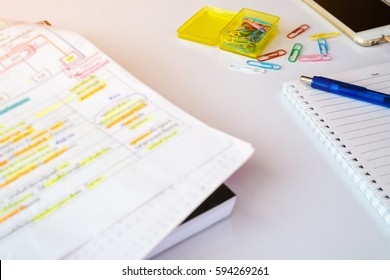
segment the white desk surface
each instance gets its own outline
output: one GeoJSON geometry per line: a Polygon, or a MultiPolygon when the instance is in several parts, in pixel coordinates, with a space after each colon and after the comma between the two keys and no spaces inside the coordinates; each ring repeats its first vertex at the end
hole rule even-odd
{"type": "Polygon", "coordinates": [[[164,0],[145,1],[135,0],[33,0],[2,0],[0,4],[0,17],[28,21],[48,20],[54,25],[75,31],[90,40],[135,76],[174,103],[207,124],[251,143],[256,150],[254,156],[226,182],[237,193],[238,199],[233,214],[228,218],[160,255],[158,259],[390,259],[390,229],[312,135],[289,110],[281,95],[281,82],[298,79],[301,74],[312,75],[325,75],[383,62],[390,61],[390,43],[368,48],[358,46],[343,35],[328,41],[333,61],[318,63],[289,63],[286,56],[275,61],[284,67],[279,71],[269,71],[263,75],[250,75],[228,70],[230,63],[245,63],[247,58],[220,50],[216,47],[202,45],[177,38],[176,30],[189,18],[203,6],[211,6],[238,11],[242,8],[248,8],[280,16],[279,34],[265,51],[283,48],[289,51],[295,42],[303,43],[305,54],[317,52],[315,43],[307,38],[309,34],[334,31],[334,27],[312,11],[299,0],[203,0],[194,1],[164,0]],[[285,35],[303,23],[310,24],[310,29],[292,41],[285,35]]]}

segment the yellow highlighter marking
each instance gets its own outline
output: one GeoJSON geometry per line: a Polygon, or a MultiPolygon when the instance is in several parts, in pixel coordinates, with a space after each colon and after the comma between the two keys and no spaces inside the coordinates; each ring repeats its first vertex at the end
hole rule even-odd
{"type": "Polygon", "coordinates": [[[33,195],[34,194],[30,193],[21,198],[9,204],[2,209],[0,210],[0,214],[2,214],[9,211],[11,209],[15,207],[24,202],[33,196],[33,195]]]}
{"type": "Polygon", "coordinates": [[[16,180],[21,177],[32,171],[38,167],[40,165],[36,164],[34,164],[30,166],[18,173],[13,177],[4,182],[5,183],[0,184],[0,189],[3,188],[16,180]]]}
{"type": "Polygon", "coordinates": [[[178,134],[178,131],[173,131],[173,132],[157,141],[149,146],[148,147],[147,149],[150,151],[156,148],[166,142],[173,137],[178,134]]]}
{"type": "Polygon", "coordinates": [[[79,193],[72,193],[67,197],[50,207],[45,210],[31,219],[33,220],[31,221],[35,222],[39,221],[46,217],[52,213],[59,209],[63,206],[71,201],[76,197],[77,197],[79,193]]]}
{"type": "Polygon", "coordinates": [[[103,181],[104,181],[105,177],[104,179],[104,176],[100,176],[94,180],[93,181],[86,184],[86,188],[90,190],[94,188],[103,181]]]}
{"type": "Polygon", "coordinates": [[[79,98],[79,101],[83,101],[90,97],[96,93],[102,90],[106,87],[106,84],[103,84],[96,88],[79,98]]]}
{"type": "Polygon", "coordinates": [[[75,96],[74,94],[67,97],[67,98],[62,101],[58,102],[47,108],[46,108],[35,115],[36,118],[40,118],[43,117],[48,114],[54,111],[63,106],[67,103],[71,101],[75,98],[75,96]]]}
{"type": "Polygon", "coordinates": [[[110,128],[115,125],[127,118],[136,112],[140,110],[146,106],[148,104],[144,103],[142,103],[140,104],[131,110],[124,114],[119,117],[107,125],[106,128],[110,128]]]}

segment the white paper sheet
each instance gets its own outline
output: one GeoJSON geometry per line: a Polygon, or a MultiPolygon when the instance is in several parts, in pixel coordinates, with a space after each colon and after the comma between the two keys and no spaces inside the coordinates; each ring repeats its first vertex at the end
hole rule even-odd
{"type": "Polygon", "coordinates": [[[232,173],[248,159],[252,152],[250,145],[206,126],[168,102],[152,90],[130,75],[89,42],[74,33],[50,27],[4,20],[0,22],[0,257],[8,259],[19,258],[27,259],[42,258],[142,258],[232,173]]]}

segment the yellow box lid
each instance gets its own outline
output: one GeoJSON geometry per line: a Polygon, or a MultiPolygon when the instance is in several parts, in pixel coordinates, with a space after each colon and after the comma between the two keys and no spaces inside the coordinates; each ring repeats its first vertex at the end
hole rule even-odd
{"type": "Polygon", "coordinates": [[[219,35],[221,30],[233,19],[237,12],[222,9],[208,6],[201,9],[195,14],[178,29],[177,32],[179,38],[185,39],[209,45],[218,45],[219,41],[219,35]]]}

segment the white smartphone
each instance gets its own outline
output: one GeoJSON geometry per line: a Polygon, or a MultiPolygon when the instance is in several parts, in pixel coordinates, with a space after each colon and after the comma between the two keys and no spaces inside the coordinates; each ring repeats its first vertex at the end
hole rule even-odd
{"type": "Polygon", "coordinates": [[[329,21],[356,43],[362,46],[370,46],[385,42],[386,41],[385,37],[390,35],[390,0],[301,0],[304,2],[329,21]]]}

